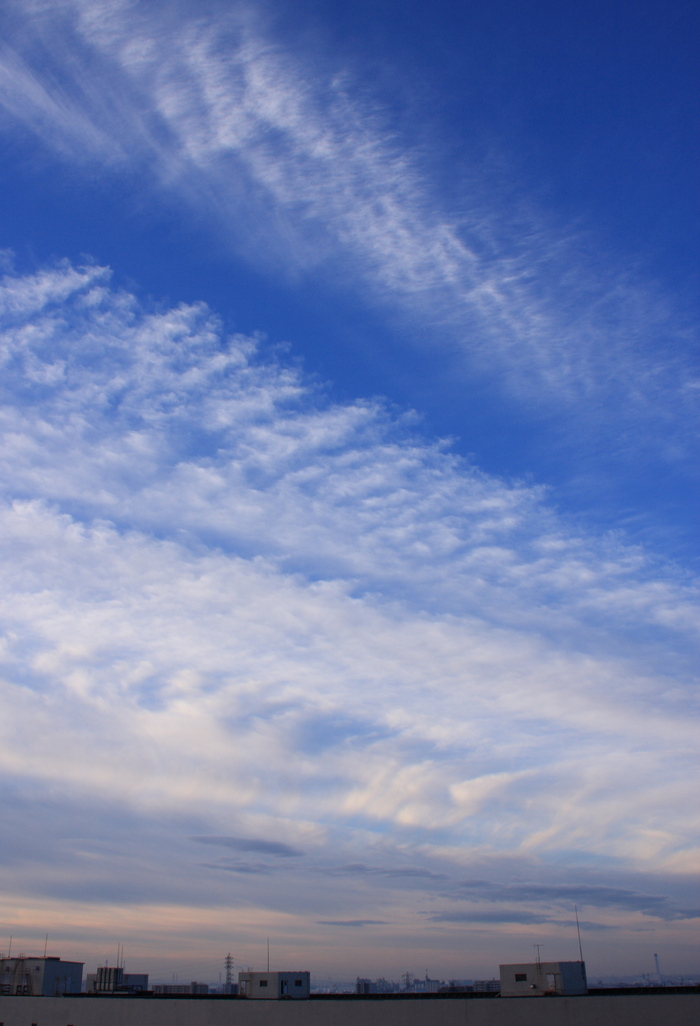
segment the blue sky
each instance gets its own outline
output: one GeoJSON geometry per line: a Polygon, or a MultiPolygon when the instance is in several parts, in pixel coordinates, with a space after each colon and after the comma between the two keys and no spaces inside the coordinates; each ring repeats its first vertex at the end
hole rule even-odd
{"type": "Polygon", "coordinates": [[[679,973],[693,971],[689,942],[697,925],[697,437],[697,10],[693,4],[593,4],[575,13],[549,3],[472,5],[151,3],[26,1],[4,7],[0,48],[2,281],[3,661],[4,884],[0,922],[29,949],[48,930],[63,953],[95,963],[120,943],[157,973],[211,963],[231,948],[242,966],[261,963],[267,934],[279,958],[322,974],[492,976],[499,961],[528,959],[536,942],[553,957],[576,957],[573,905],[580,909],[592,972],[652,972],[651,952],[679,973]]]}

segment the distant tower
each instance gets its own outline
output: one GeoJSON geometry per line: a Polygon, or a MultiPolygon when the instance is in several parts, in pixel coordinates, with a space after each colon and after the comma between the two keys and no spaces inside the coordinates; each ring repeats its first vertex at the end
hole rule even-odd
{"type": "Polygon", "coordinates": [[[229,951],[224,961],[225,963],[225,986],[224,993],[229,994],[233,994],[233,957],[229,951]]]}

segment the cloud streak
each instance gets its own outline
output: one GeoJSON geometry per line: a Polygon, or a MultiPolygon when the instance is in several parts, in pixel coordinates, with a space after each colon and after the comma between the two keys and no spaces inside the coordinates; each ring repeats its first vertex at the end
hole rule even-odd
{"type": "Polygon", "coordinates": [[[502,886],[484,880],[463,884],[460,890],[474,899],[508,904],[519,903],[551,904],[560,908],[578,904],[598,908],[617,908],[638,911],[648,915],[666,919],[677,919],[696,918],[699,910],[692,908],[681,908],[667,895],[650,895],[631,890],[627,888],[584,883],[548,885],[540,883],[519,881],[502,886]]]}
{"type": "Polygon", "coordinates": [[[366,920],[348,920],[334,921],[322,920],[318,921],[320,925],[343,927],[359,928],[370,925],[370,926],[379,925],[388,925],[387,921],[379,920],[366,920]]]}
{"type": "Polygon", "coordinates": [[[6,18],[8,42],[1,61],[0,99],[8,112],[72,162],[100,161],[115,171],[130,166],[225,227],[229,242],[249,259],[279,274],[342,281],[418,327],[425,344],[457,344],[473,369],[494,375],[510,394],[541,407],[586,411],[578,430],[595,431],[594,424],[634,423],[639,437],[674,460],[693,443],[698,381],[691,358],[693,331],[650,283],[618,269],[599,251],[592,260],[580,239],[540,217],[504,213],[478,193],[463,197],[460,216],[440,205],[425,158],[396,142],[390,116],[358,92],[351,71],[330,68],[318,54],[290,54],[265,26],[265,14],[250,7],[213,6],[207,18],[195,13],[173,19],[165,6],[69,0],[60,4],[13,8],[6,18]]]}
{"type": "Polygon", "coordinates": [[[381,876],[399,879],[409,879],[446,880],[445,874],[432,872],[424,867],[402,867],[398,866],[392,867],[370,866],[363,863],[353,863],[334,867],[329,871],[339,875],[381,876]]]}
{"type": "Polygon", "coordinates": [[[196,843],[224,847],[243,852],[253,852],[280,857],[297,857],[303,855],[302,851],[286,844],[262,839],[257,839],[215,836],[191,837],[196,843]]]}

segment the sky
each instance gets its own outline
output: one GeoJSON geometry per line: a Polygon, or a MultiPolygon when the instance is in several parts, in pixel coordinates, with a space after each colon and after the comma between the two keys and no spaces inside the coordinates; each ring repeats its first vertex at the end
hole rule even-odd
{"type": "Polygon", "coordinates": [[[578,958],[575,906],[590,976],[649,972],[698,973],[698,482],[698,5],[692,2],[477,3],[156,0],[7,0],[0,14],[0,466],[2,471],[0,949],[53,952],[95,968],[124,945],[128,970],[215,980],[230,950],[237,968],[273,966],[310,969],[316,981],[414,973],[442,978],[492,978],[500,962],[578,958]]]}

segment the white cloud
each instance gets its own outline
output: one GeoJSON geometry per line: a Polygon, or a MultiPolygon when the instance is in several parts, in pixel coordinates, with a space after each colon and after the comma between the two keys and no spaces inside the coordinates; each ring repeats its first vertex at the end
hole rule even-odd
{"type": "Polygon", "coordinates": [[[285,274],[319,274],[341,279],[415,324],[430,343],[457,339],[471,363],[496,374],[510,391],[548,408],[555,402],[585,410],[586,425],[627,418],[664,425],[645,433],[645,442],[677,456],[689,443],[686,424],[695,400],[695,372],[687,350],[691,332],[651,283],[621,270],[599,250],[592,259],[576,235],[540,216],[497,210],[476,191],[462,199],[460,215],[443,208],[424,158],[393,141],[390,116],[357,92],[351,72],[323,67],[323,61],[289,53],[263,26],[263,17],[250,5],[174,13],[163,5],[68,0],[61,4],[33,3],[31,30],[18,13],[21,29],[7,32],[15,47],[6,50],[1,98],[7,110],[76,162],[99,159],[116,168],[123,161],[212,216],[246,258],[285,274]]]}
{"type": "MultiPolygon", "coordinates": [[[[130,907],[147,899],[142,928],[123,910],[124,928],[165,949],[185,933],[227,935],[211,906],[232,903],[248,939],[270,922],[323,959],[318,923],[372,923],[392,950],[434,928],[430,943],[455,944],[446,916],[493,924],[542,922],[539,898],[515,916],[512,895],[455,898],[457,877],[467,871],[565,885],[563,862],[594,888],[609,878],[632,894],[627,914],[607,910],[604,926],[640,930],[654,907],[635,875],[655,871],[669,918],[681,907],[672,881],[692,872],[698,846],[695,807],[697,590],[683,574],[613,536],[588,536],[549,509],[543,491],[480,474],[373,400],[333,405],[293,370],[258,358],[254,338],[223,339],[217,318],[202,305],[144,311],[132,295],[110,290],[107,269],[64,264],[1,282],[0,546],[2,550],[0,763],[6,783],[8,923],[22,894],[34,931],[63,921],[87,943],[116,912],[75,906],[77,895],[130,907]],[[254,859],[198,850],[191,837],[259,838],[254,859]],[[264,860],[265,843],[305,851],[300,860],[264,860]]],[[[498,215],[474,202],[466,220],[443,210],[418,159],[385,140],[387,118],[353,95],[352,77],[322,73],[272,43],[252,11],[237,9],[215,21],[169,16],[165,6],[89,2],[17,6],[0,57],[0,96],[6,109],[70,161],[136,169],[216,217],[250,259],[293,274],[343,274],[354,287],[431,327],[431,341],[459,329],[475,360],[496,368],[521,395],[617,397],[644,416],[667,417],[664,438],[681,439],[690,381],[683,356],[652,360],[644,342],[674,319],[635,282],[617,274],[606,291],[571,242],[532,222],[524,230],[526,256],[510,247],[498,215]]],[[[543,916],[556,932],[570,891],[543,916]]]]}
{"type": "Polygon", "coordinates": [[[469,852],[544,857],[566,850],[643,868],[673,865],[695,834],[690,783],[696,729],[690,679],[681,654],[691,649],[697,598],[689,585],[616,541],[574,535],[532,489],[512,487],[477,472],[401,425],[376,404],[330,405],[290,369],[258,360],[250,339],[221,340],[216,319],[202,306],[144,313],[132,297],[106,288],[104,270],[63,266],[33,277],[4,279],[2,466],[3,648],[2,767],[8,776],[115,806],[124,801],[139,814],[198,815],[207,826],[189,833],[264,837],[320,855],[337,849],[356,859],[368,845],[423,842],[436,831],[469,852]]]}

